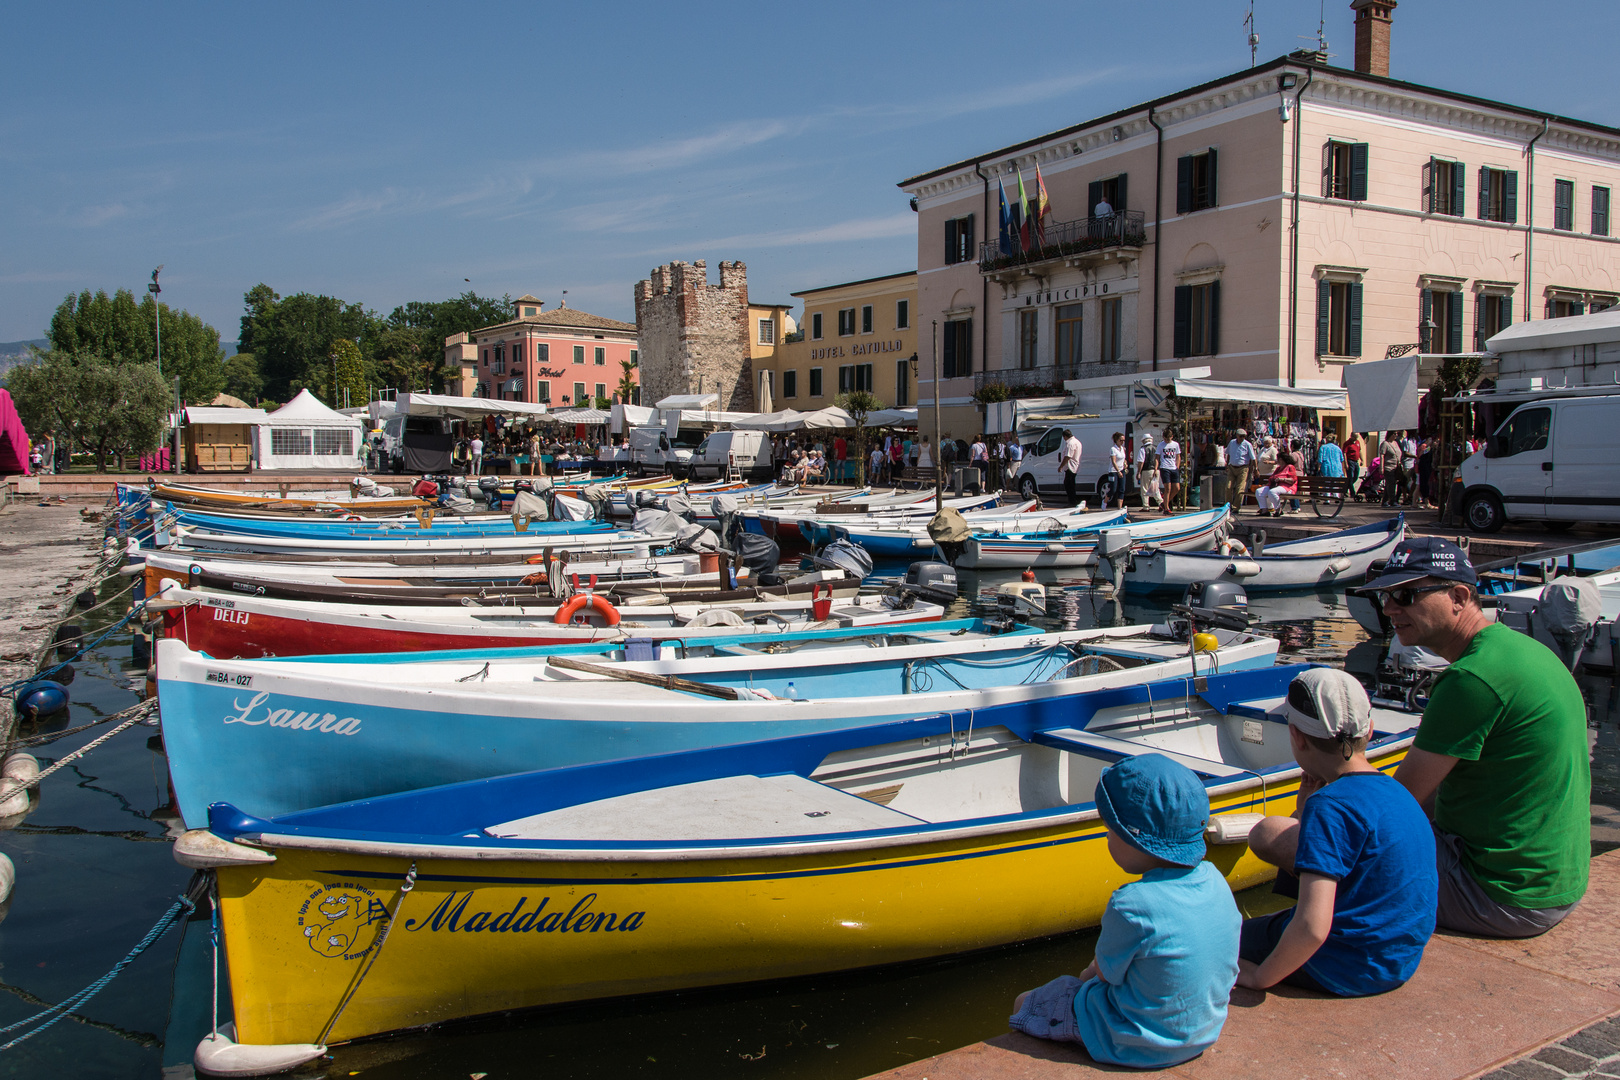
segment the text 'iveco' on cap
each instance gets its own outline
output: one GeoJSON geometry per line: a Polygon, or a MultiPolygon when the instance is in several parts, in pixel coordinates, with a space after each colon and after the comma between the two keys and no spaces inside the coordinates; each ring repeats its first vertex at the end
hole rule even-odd
{"type": "Polygon", "coordinates": [[[1356,591],[1365,592],[1392,588],[1425,578],[1433,578],[1477,586],[1477,573],[1466,552],[1456,544],[1441,537],[1422,536],[1405,540],[1394,549],[1378,577],[1367,582],[1356,591]]]}

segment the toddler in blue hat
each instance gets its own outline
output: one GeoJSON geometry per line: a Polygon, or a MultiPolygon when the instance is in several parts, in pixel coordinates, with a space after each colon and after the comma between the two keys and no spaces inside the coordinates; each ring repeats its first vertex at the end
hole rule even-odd
{"type": "Polygon", "coordinates": [[[1205,786],[1192,771],[1162,755],[1145,754],[1120,761],[1102,772],[1094,798],[1107,830],[1108,854],[1124,871],[1141,877],[1113,892],[1103,916],[1094,960],[1078,977],[1064,976],[1018,997],[1010,1026],[1037,1037],[1081,1043],[1095,1061],[1145,1068],[1162,1068],[1190,1060],[1214,1044],[1224,1025],[1229,994],[1238,975],[1239,911],[1221,872],[1205,860],[1204,831],[1211,812],[1205,786]]]}

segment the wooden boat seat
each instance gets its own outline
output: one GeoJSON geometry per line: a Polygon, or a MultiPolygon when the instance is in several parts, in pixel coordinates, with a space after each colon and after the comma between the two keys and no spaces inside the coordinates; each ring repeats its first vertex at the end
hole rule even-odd
{"type": "Polygon", "coordinates": [[[766,776],[738,775],[644,791],[566,807],[487,827],[484,831],[492,837],[559,840],[723,840],[836,833],[914,825],[923,820],[794,774],[766,776]]]}
{"type": "Polygon", "coordinates": [[[1163,755],[1201,775],[1218,779],[1228,779],[1254,774],[1252,770],[1222,762],[1073,728],[1059,728],[1036,732],[1033,740],[1043,745],[1073,752],[1098,752],[1118,758],[1152,753],[1163,755]]]}
{"type": "Polygon", "coordinates": [[[1266,720],[1287,724],[1285,708],[1286,696],[1277,697],[1230,703],[1227,707],[1227,714],[1251,719],[1266,720]]]}

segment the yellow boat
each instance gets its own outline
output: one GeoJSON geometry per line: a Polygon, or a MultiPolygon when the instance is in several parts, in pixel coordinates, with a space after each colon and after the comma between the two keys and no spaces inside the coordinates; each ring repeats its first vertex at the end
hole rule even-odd
{"type": "MultiPolygon", "coordinates": [[[[176,846],[182,863],[215,868],[237,1030],[198,1051],[312,1057],[330,1043],[497,1011],[897,963],[1049,936],[1097,924],[1111,891],[1129,879],[1108,856],[1092,795],[1100,770],[1125,755],[1162,752],[1203,776],[1214,808],[1209,855],[1235,890],[1260,883],[1275,873],[1242,843],[1258,815],[1291,812],[1300,774],[1292,760],[1280,704],[1299,665],[1104,690],[1055,710],[1018,706],[928,717],[751,744],[523,774],[385,797],[262,820],[216,803],[209,829],[188,833],[176,846]]],[[[1410,745],[1418,716],[1379,707],[1369,758],[1393,770],[1410,745]]]]}

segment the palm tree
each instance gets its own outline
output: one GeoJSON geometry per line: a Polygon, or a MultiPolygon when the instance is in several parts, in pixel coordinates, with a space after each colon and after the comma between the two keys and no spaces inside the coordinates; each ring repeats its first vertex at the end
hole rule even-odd
{"type": "Polygon", "coordinates": [[[636,385],[632,374],[639,366],[639,359],[635,360],[621,360],[622,375],[617,387],[617,390],[621,403],[630,404],[636,385]]]}

